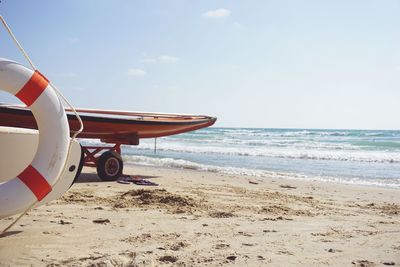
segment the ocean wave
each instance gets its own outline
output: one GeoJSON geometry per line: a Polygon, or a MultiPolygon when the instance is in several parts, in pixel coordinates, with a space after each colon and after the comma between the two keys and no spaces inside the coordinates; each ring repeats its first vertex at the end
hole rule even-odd
{"type": "MultiPolygon", "coordinates": [[[[267,157],[274,158],[291,159],[337,161],[368,162],[375,163],[400,163],[400,156],[399,143],[394,144],[383,142],[381,147],[394,148],[394,150],[385,149],[365,150],[361,147],[366,147],[369,143],[363,142],[359,142],[359,146],[343,143],[326,143],[318,142],[298,143],[292,140],[281,142],[273,140],[249,140],[245,141],[241,140],[236,143],[224,142],[193,142],[190,140],[185,141],[163,138],[158,141],[157,148],[160,151],[186,153],[215,154],[234,156],[267,157]]],[[[140,145],[134,148],[126,147],[128,154],[130,149],[149,151],[154,150],[154,142],[151,140],[142,140],[140,145]]],[[[99,140],[94,139],[88,140],[81,140],[82,145],[97,145],[101,144],[99,140]]]]}
{"type": "MultiPolygon", "coordinates": [[[[292,147],[308,149],[348,149],[353,150],[362,149],[360,145],[344,142],[336,142],[321,140],[317,140],[311,139],[307,140],[284,138],[239,138],[230,138],[215,136],[196,138],[191,137],[182,135],[181,137],[166,137],[162,139],[162,140],[180,143],[190,146],[201,144],[222,145],[232,145],[255,146],[288,147],[292,147]]],[[[369,142],[363,142],[364,146],[366,144],[378,145],[381,143],[369,142]]]]}
{"type": "MultiPolygon", "coordinates": [[[[225,155],[238,156],[270,157],[273,158],[299,159],[308,160],[327,160],[346,161],[365,162],[388,163],[400,163],[400,153],[396,152],[378,151],[360,151],[354,150],[320,149],[295,148],[291,147],[280,148],[278,147],[256,147],[252,148],[246,147],[221,146],[199,145],[196,146],[174,142],[157,143],[157,149],[160,151],[169,151],[183,153],[217,154],[225,155]]],[[[150,142],[144,142],[136,148],[140,150],[154,150],[154,144],[150,142]]]]}
{"type": "Polygon", "coordinates": [[[299,180],[318,181],[340,183],[360,185],[376,186],[383,187],[400,188],[400,179],[383,179],[373,178],[365,179],[357,177],[339,177],[327,176],[307,175],[299,173],[279,172],[255,169],[232,167],[231,166],[225,167],[202,164],[180,159],[168,158],[160,158],[144,156],[128,155],[124,156],[125,164],[134,164],[139,165],[163,167],[194,170],[203,171],[226,174],[229,175],[248,176],[261,178],[265,177],[274,178],[295,179],[299,180]]]}
{"type": "Polygon", "coordinates": [[[247,130],[248,131],[242,130],[238,131],[232,130],[220,132],[222,135],[222,133],[226,136],[239,136],[260,137],[283,138],[294,138],[299,137],[297,138],[311,137],[315,138],[316,137],[335,137],[354,136],[356,133],[349,131],[333,131],[311,130],[280,130],[282,131],[276,130],[267,130],[261,129],[259,130],[251,130],[253,131],[247,130]]]}
{"type": "Polygon", "coordinates": [[[166,167],[187,169],[204,171],[240,175],[248,175],[260,177],[265,177],[274,174],[274,172],[267,171],[261,170],[252,170],[244,168],[228,167],[223,167],[211,165],[201,164],[182,159],[164,158],[149,157],[145,156],[129,155],[124,155],[124,161],[128,164],[134,164],[154,166],[166,167]]]}
{"type": "Polygon", "coordinates": [[[296,138],[294,137],[304,138],[311,137],[316,138],[320,137],[323,138],[330,137],[334,138],[337,137],[360,138],[367,137],[365,138],[378,137],[400,137],[400,131],[391,131],[355,130],[338,130],[308,129],[279,129],[257,128],[252,129],[250,128],[208,128],[210,129],[199,130],[190,134],[196,135],[197,134],[206,134],[226,136],[270,137],[274,138],[287,137],[296,138]]]}

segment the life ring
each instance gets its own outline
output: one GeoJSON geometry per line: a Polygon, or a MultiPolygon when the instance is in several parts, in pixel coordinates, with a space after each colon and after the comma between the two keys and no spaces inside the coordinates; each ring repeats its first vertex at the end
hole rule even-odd
{"type": "Polygon", "coordinates": [[[34,204],[39,202],[51,192],[53,186],[56,182],[62,171],[67,158],[69,146],[69,127],[64,108],[61,102],[49,82],[40,72],[31,70],[14,61],[0,58],[0,90],[4,90],[14,95],[30,108],[35,118],[39,131],[39,139],[37,151],[32,162],[20,174],[4,183],[0,184],[0,218],[11,216],[23,212],[34,204]]]}

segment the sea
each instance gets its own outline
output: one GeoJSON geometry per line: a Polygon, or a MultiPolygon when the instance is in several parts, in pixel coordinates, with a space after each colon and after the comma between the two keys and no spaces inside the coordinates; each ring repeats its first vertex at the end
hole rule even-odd
{"type": "Polygon", "coordinates": [[[199,170],[232,175],[264,177],[283,177],[293,179],[312,180],[394,188],[400,189],[400,131],[380,130],[334,130],[312,129],[279,129],[257,128],[218,128],[213,127],[182,134],[155,139],[142,139],[139,146],[123,146],[124,164],[135,164],[199,170]]]}

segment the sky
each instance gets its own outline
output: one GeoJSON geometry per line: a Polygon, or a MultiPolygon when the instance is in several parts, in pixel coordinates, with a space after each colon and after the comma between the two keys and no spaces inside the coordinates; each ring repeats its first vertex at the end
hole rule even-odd
{"type": "MultiPolygon", "coordinates": [[[[134,1],[73,0],[63,1],[38,0],[1,0],[0,11],[39,70],[51,80],[76,107],[200,114],[218,116],[216,127],[312,128],[351,129],[400,129],[400,1],[394,0],[333,0],[327,1],[297,0],[221,1],[215,0],[193,1],[164,0],[134,1]]],[[[27,64],[4,29],[0,29],[0,56],[27,64]]],[[[17,102],[14,97],[1,92],[0,102],[17,102]]]]}

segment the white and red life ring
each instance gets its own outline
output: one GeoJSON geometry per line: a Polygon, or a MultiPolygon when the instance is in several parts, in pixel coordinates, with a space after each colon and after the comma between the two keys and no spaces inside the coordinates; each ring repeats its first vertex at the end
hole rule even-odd
{"type": "Polygon", "coordinates": [[[46,78],[42,74],[37,71],[33,71],[13,61],[0,58],[0,90],[4,90],[14,95],[29,107],[34,115],[39,131],[39,141],[37,151],[31,164],[26,167],[20,174],[4,183],[0,184],[0,218],[6,217],[23,212],[33,204],[45,198],[51,191],[62,171],[67,158],[69,146],[69,127],[64,108],[58,97],[46,78]]]}

